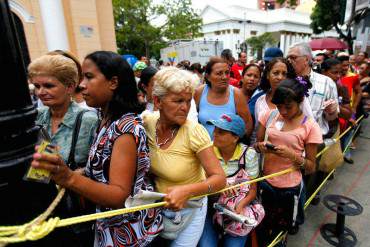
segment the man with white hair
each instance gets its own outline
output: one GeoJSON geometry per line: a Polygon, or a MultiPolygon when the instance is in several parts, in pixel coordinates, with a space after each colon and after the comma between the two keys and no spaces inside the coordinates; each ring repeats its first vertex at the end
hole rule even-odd
{"type": "Polygon", "coordinates": [[[324,138],[329,131],[328,121],[336,119],[339,111],[337,90],[335,82],[328,77],[313,71],[311,67],[312,57],[312,52],[308,43],[297,43],[290,47],[287,58],[292,64],[298,76],[308,77],[313,86],[309,91],[309,100],[315,119],[320,126],[324,138]]]}
{"type": "MultiPolygon", "coordinates": [[[[312,61],[312,51],[308,43],[296,43],[290,47],[287,58],[292,64],[297,75],[308,78],[312,84],[312,87],[309,91],[309,95],[308,99],[310,103],[314,117],[321,129],[323,137],[323,139],[332,137],[333,133],[329,129],[329,122],[337,118],[339,112],[338,97],[336,83],[331,78],[313,71],[311,67],[312,61]]],[[[314,192],[320,181],[322,176],[321,172],[317,172],[316,175],[306,176],[305,181],[307,185],[307,199],[314,192]]],[[[317,205],[320,200],[319,193],[311,204],[317,205]]],[[[324,148],[322,144],[320,148],[324,148]]]]}

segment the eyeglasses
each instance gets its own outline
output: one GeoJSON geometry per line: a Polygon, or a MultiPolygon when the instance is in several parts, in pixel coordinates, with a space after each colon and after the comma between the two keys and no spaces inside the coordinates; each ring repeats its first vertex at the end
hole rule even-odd
{"type": "Polygon", "coordinates": [[[304,57],[305,55],[298,56],[294,55],[289,55],[291,56],[287,56],[287,59],[291,61],[296,61],[296,59],[300,57],[304,57]]]}

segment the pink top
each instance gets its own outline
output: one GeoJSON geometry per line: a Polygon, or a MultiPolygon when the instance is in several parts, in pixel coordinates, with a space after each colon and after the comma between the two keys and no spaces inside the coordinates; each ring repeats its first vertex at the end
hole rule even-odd
{"type": "MultiPolygon", "coordinates": [[[[282,126],[281,123],[282,119],[279,113],[272,121],[270,125],[267,129],[268,141],[276,146],[280,145],[284,145],[295,151],[297,155],[302,156],[304,153],[304,146],[307,144],[319,144],[323,142],[321,131],[319,126],[312,118],[308,118],[300,127],[289,131],[281,131],[282,126]]],[[[265,156],[265,160],[263,172],[265,176],[271,174],[293,167],[293,162],[290,160],[268,152],[265,156]]],[[[266,180],[273,186],[281,188],[287,188],[296,186],[302,181],[302,173],[298,170],[266,180]]],[[[273,111],[269,111],[259,117],[259,121],[262,126],[266,127],[266,123],[270,114],[273,111]]]]}

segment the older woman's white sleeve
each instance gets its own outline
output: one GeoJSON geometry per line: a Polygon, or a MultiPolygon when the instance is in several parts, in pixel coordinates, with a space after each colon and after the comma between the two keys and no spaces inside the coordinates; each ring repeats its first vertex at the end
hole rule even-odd
{"type": "Polygon", "coordinates": [[[207,148],[212,146],[212,143],[209,135],[207,131],[201,124],[197,123],[194,123],[190,126],[189,131],[189,136],[190,146],[191,150],[197,153],[207,148]]]}
{"type": "Polygon", "coordinates": [[[193,98],[191,101],[191,106],[188,114],[187,119],[195,122],[198,123],[198,114],[195,101],[194,100],[193,98]]]}

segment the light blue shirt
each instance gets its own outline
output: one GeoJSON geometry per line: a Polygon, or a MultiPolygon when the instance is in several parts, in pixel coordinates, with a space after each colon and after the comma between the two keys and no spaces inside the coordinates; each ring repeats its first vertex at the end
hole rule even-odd
{"type": "Polygon", "coordinates": [[[212,140],[213,140],[214,125],[208,124],[207,121],[212,120],[217,120],[224,114],[236,114],[236,110],[234,98],[234,87],[229,85],[228,89],[229,91],[229,98],[227,103],[222,105],[215,105],[208,102],[207,98],[209,90],[209,86],[205,85],[200,99],[198,119],[201,124],[205,127],[209,134],[212,140]]]}
{"type": "MultiPolygon", "coordinates": [[[[49,108],[45,106],[38,109],[38,115],[36,120],[36,124],[42,125],[51,137],[51,143],[58,145],[60,149],[59,152],[64,161],[67,162],[71,148],[72,137],[74,126],[78,112],[79,112],[85,109],[79,107],[76,102],[72,102],[69,107],[68,110],[64,116],[63,120],[58,129],[54,135],[51,134],[51,116],[49,108]]],[[[75,152],[75,161],[79,164],[86,163],[91,145],[93,142],[98,123],[98,118],[96,112],[88,111],[83,114],[77,142],[75,152]]]]}

